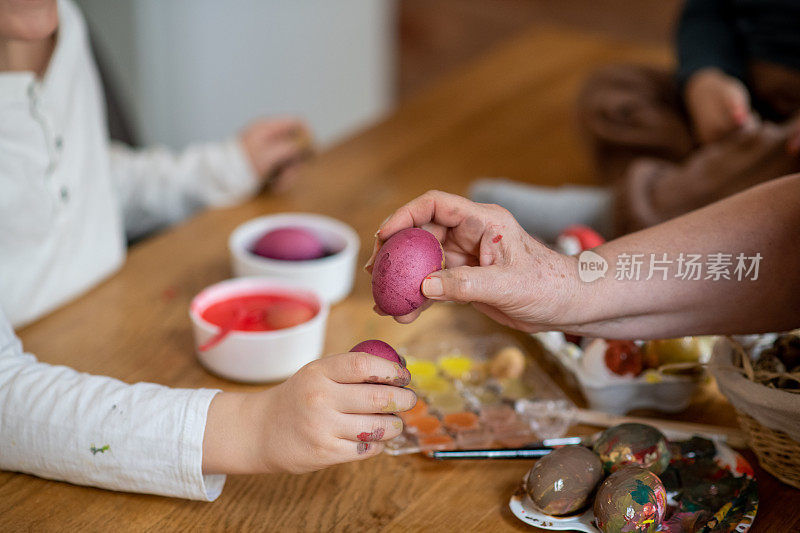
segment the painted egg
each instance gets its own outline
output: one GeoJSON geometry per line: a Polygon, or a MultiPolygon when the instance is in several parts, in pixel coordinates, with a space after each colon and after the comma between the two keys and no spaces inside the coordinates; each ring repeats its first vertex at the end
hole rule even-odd
{"type": "Polygon", "coordinates": [[[374,261],[372,276],[372,286],[374,301],[380,310],[391,316],[400,316],[408,314],[421,306],[427,300],[421,291],[421,285],[426,276],[444,268],[444,255],[441,245],[435,236],[428,231],[418,228],[408,228],[393,235],[382,245],[374,261]]]}
{"type": "Polygon", "coordinates": [[[403,364],[399,354],[388,343],[378,340],[368,340],[360,343],[353,347],[349,352],[365,352],[388,360],[399,364],[403,364]]]}
{"type": "Polygon", "coordinates": [[[318,259],[326,255],[326,250],[322,241],[310,230],[300,227],[285,227],[272,230],[264,234],[253,244],[252,252],[257,255],[271,259],[290,261],[298,261],[318,259]]]}
{"type": "Polygon", "coordinates": [[[594,383],[601,384],[627,381],[634,377],[629,375],[621,375],[611,371],[606,363],[606,353],[608,349],[608,342],[604,339],[596,338],[588,342],[580,359],[583,371],[590,376],[594,383]]]}
{"type": "Polygon", "coordinates": [[[607,367],[616,374],[621,375],[638,376],[643,371],[644,365],[644,360],[642,351],[633,341],[627,340],[607,340],[607,347],[605,355],[605,362],[607,367]]]}
{"type": "Polygon", "coordinates": [[[531,500],[546,514],[557,516],[572,514],[586,506],[603,475],[603,467],[601,462],[593,452],[583,446],[566,446],[557,449],[538,460],[529,473],[526,487],[531,500]]]}
{"type": "Polygon", "coordinates": [[[636,465],[647,469],[656,474],[662,473],[669,464],[671,456],[666,439],[659,430],[649,425],[634,423],[626,423],[609,428],[601,434],[594,444],[593,449],[603,463],[606,471],[610,473],[629,465],[636,465]]]}
{"type": "Polygon", "coordinates": [[[637,466],[627,466],[610,475],[599,487],[593,507],[597,527],[605,533],[620,533],[625,532],[648,533],[657,531],[661,525],[666,511],[666,492],[663,484],[658,476],[647,470],[637,466]]]}

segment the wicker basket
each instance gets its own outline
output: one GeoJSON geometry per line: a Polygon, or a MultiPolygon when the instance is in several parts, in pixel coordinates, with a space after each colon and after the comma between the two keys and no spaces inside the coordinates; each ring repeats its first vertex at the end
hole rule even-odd
{"type": "Polygon", "coordinates": [[[760,465],[766,470],[783,482],[800,489],[800,443],[793,440],[783,431],[775,431],[764,426],[752,417],[737,410],[739,423],[742,429],[747,433],[749,445],[758,458],[760,465]]]}
{"type": "Polygon", "coordinates": [[[732,365],[734,346],[730,340],[722,338],[716,345],[710,368],[720,390],[736,408],[741,428],[747,433],[749,445],[757,457],[762,467],[783,482],[800,489],[800,395],[770,388],[747,379],[732,365]],[[783,428],[785,431],[774,428],[783,428]]]}

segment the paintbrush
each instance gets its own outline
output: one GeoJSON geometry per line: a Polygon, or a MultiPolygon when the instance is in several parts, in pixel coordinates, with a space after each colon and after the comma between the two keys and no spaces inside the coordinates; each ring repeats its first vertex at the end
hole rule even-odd
{"type": "Polygon", "coordinates": [[[429,451],[429,456],[436,459],[520,459],[539,458],[553,451],[556,447],[570,445],[590,445],[596,435],[584,437],[570,437],[547,439],[537,442],[530,443],[520,448],[494,449],[453,450],[429,451]]]}

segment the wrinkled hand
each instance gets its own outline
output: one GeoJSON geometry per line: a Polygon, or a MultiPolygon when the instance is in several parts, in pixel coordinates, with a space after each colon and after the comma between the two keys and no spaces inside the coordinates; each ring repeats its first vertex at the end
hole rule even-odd
{"type": "Polygon", "coordinates": [[[297,170],[301,163],[311,156],[313,152],[311,134],[303,121],[293,118],[276,118],[274,119],[262,119],[255,121],[242,130],[240,134],[240,141],[256,173],[262,180],[266,181],[277,190],[286,190],[294,180],[297,170]]]}
{"type": "Polygon", "coordinates": [[[204,446],[203,473],[274,473],[279,472],[302,473],[318,470],[332,465],[375,456],[383,450],[384,442],[399,435],[403,427],[401,419],[394,414],[413,408],[417,396],[410,390],[401,388],[409,384],[411,376],[405,367],[376,356],[364,353],[345,353],[327,357],[311,362],[282,384],[262,392],[242,394],[222,393],[215,397],[209,410],[204,446]]]}
{"type": "MultiPolygon", "coordinates": [[[[397,210],[382,226],[378,233],[374,252],[366,267],[369,272],[381,243],[400,230],[412,227],[420,227],[433,233],[443,245],[446,269],[432,274],[423,282],[422,293],[431,300],[445,300],[468,303],[498,322],[527,332],[544,330],[565,320],[571,299],[578,289],[576,260],[551,250],[526,233],[507,210],[495,205],[474,203],[462,197],[438,191],[430,191],[397,210]]],[[[427,305],[406,316],[396,318],[398,322],[407,323],[417,318],[427,305]]]]}
{"type": "Polygon", "coordinates": [[[751,108],[750,97],[747,89],[741,81],[715,68],[706,68],[698,71],[689,78],[685,90],[685,99],[697,139],[703,144],[718,140],[738,129],[756,123],[757,119],[751,108]]]}

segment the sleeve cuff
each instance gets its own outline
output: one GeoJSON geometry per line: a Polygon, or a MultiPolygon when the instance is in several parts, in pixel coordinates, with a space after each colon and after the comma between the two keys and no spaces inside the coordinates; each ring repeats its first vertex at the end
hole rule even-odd
{"type": "Polygon", "coordinates": [[[204,437],[209,406],[212,400],[220,390],[201,389],[194,392],[187,405],[183,435],[181,436],[183,453],[181,468],[185,487],[187,492],[185,497],[196,500],[205,501],[214,501],[220,496],[226,480],[226,475],[203,475],[202,470],[203,450],[202,446],[204,437]]]}
{"type": "Polygon", "coordinates": [[[230,160],[229,169],[231,181],[244,184],[248,190],[254,191],[261,186],[262,181],[256,172],[241,142],[236,136],[223,142],[223,150],[228,155],[230,160]]]}

